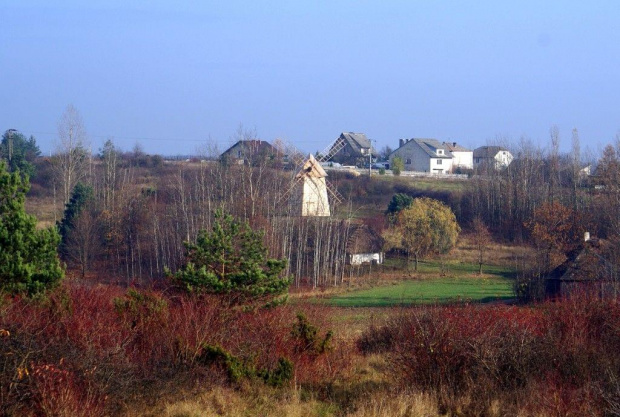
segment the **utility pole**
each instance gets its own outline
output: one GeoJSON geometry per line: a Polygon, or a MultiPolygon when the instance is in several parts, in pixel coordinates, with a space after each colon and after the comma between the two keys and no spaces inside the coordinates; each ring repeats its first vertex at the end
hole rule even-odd
{"type": "Polygon", "coordinates": [[[370,139],[369,140],[370,144],[369,155],[369,177],[373,176],[372,175],[372,142],[375,142],[376,144],[376,140],[370,139]]]}
{"type": "Polygon", "coordinates": [[[15,129],[9,129],[7,130],[8,150],[8,168],[10,172],[11,170],[11,166],[13,151],[13,133],[18,131],[15,129]]]}

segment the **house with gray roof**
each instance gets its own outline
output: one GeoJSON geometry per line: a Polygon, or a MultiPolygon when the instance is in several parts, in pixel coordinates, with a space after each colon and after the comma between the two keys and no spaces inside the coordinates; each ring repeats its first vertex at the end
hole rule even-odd
{"type": "Polygon", "coordinates": [[[443,144],[446,148],[453,156],[453,160],[452,165],[454,169],[460,168],[465,169],[473,169],[473,151],[464,147],[460,145],[456,142],[443,142],[443,144]]]}
{"type": "Polygon", "coordinates": [[[390,166],[393,166],[393,158],[400,157],[404,164],[404,170],[437,174],[446,174],[451,173],[453,165],[453,156],[446,146],[435,139],[423,139],[414,138],[410,139],[399,139],[399,148],[392,152],[389,157],[390,162],[390,166]]]}
{"type": "Polygon", "coordinates": [[[345,165],[367,166],[371,154],[373,158],[377,158],[378,155],[372,147],[370,140],[363,133],[347,132],[343,132],[336,140],[330,148],[329,153],[330,156],[329,160],[335,162],[345,165]]]}
{"type": "Polygon", "coordinates": [[[491,167],[498,169],[505,168],[513,161],[513,155],[506,148],[499,146],[483,146],[474,150],[473,155],[474,168],[491,167]]]}

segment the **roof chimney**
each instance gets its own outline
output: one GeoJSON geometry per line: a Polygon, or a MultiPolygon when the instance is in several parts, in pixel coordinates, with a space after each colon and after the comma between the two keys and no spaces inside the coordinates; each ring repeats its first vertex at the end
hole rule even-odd
{"type": "Polygon", "coordinates": [[[399,147],[402,147],[403,146],[405,142],[404,143],[404,139],[399,139],[399,147]]]}
{"type": "Polygon", "coordinates": [[[458,142],[453,142],[453,146],[456,147],[457,143],[458,142]]]}

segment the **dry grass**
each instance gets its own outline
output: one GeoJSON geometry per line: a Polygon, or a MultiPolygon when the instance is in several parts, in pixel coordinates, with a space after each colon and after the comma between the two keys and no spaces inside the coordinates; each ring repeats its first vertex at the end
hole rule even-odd
{"type": "Polygon", "coordinates": [[[126,417],[149,416],[180,417],[207,417],[224,416],[237,417],[260,416],[282,416],[299,417],[330,416],[335,415],[336,407],[327,403],[312,399],[304,398],[300,391],[277,391],[263,387],[259,389],[237,389],[221,387],[216,387],[211,390],[198,393],[190,393],[177,400],[168,401],[146,410],[133,410],[127,413],[126,417]]]}
{"type": "Polygon", "coordinates": [[[387,395],[383,392],[378,392],[373,394],[363,403],[359,407],[356,411],[346,415],[353,417],[430,417],[441,416],[437,406],[437,400],[429,394],[421,393],[403,393],[395,395],[387,395]]]}
{"type": "MultiPolygon", "coordinates": [[[[531,264],[535,257],[535,252],[533,248],[524,245],[497,243],[499,242],[489,241],[484,250],[483,259],[484,264],[508,267],[514,268],[524,264],[531,264]]],[[[448,255],[448,259],[455,259],[461,262],[466,263],[477,264],[479,253],[475,244],[474,236],[470,234],[462,234],[459,238],[457,245],[448,255]]]]}
{"type": "Polygon", "coordinates": [[[37,227],[41,229],[54,225],[56,220],[60,219],[62,215],[62,211],[57,211],[53,203],[53,199],[44,197],[29,197],[26,198],[25,207],[27,213],[36,217],[37,221],[37,227]]]}

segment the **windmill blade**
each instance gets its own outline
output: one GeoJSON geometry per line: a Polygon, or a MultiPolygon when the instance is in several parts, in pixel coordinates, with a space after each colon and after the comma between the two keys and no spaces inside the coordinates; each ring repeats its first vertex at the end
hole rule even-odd
{"type": "Polygon", "coordinates": [[[294,178],[287,190],[277,199],[276,204],[277,205],[278,204],[290,196],[291,192],[293,191],[295,187],[297,187],[299,182],[301,182],[301,177],[297,178],[294,178]]]}
{"type": "Polygon", "coordinates": [[[274,146],[278,149],[281,154],[285,156],[289,163],[294,175],[295,176],[305,163],[307,159],[306,153],[300,150],[294,145],[281,139],[278,139],[274,142],[274,146]]]}
{"type": "Polygon", "coordinates": [[[344,197],[331,182],[326,179],[327,190],[332,198],[339,204],[343,202],[345,198],[344,197]]]}
{"type": "Polygon", "coordinates": [[[347,143],[345,139],[341,136],[340,136],[327,147],[321,153],[318,159],[317,159],[319,163],[325,162],[329,160],[337,153],[345,147],[347,143]]]}

